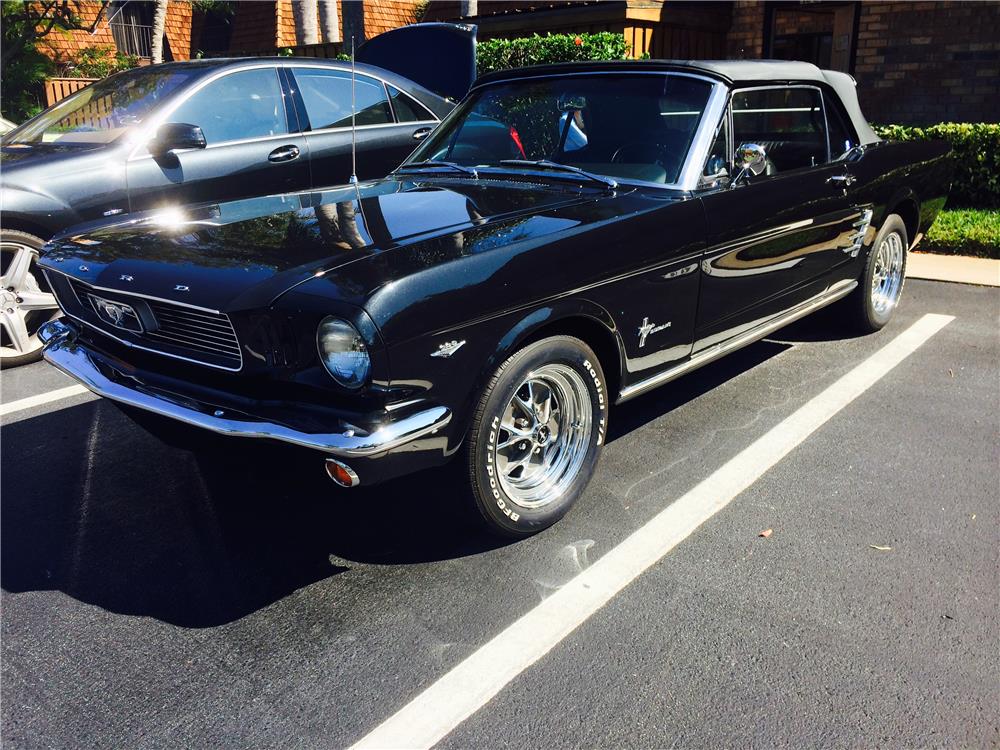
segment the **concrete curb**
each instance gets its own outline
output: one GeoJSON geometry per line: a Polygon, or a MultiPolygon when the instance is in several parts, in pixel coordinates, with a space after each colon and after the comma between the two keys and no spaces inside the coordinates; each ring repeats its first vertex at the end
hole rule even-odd
{"type": "Polygon", "coordinates": [[[921,252],[914,252],[909,254],[907,261],[906,276],[912,278],[1000,287],[1000,260],[960,256],[941,255],[921,252]]]}

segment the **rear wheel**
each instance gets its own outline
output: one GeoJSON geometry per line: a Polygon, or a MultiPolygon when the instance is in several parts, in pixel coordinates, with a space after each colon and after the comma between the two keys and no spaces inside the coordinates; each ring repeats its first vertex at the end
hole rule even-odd
{"type": "Polygon", "coordinates": [[[21,365],[38,360],[41,354],[42,345],[36,334],[41,325],[58,316],[58,305],[37,265],[38,253],[44,242],[41,238],[20,231],[4,230],[0,234],[0,367],[7,368],[21,365]]]}
{"type": "Polygon", "coordinates": [[[889,322],[899,301],[904,286],[908,243],[906,228],[902,218],[893,213],[886,218],[872,245],[858,287],[844,302],[849,306],[856,328],[866,333],[880,330],[889,322]]]}
{"type": "Polygon", "coordinates": [[[558,521],[571,507],[589,483],[603,445],[607,422],[607,399],[603,373],[595,353],[581,340],[566,336],[555,336],[530,344],[503,363],[491,379],[479,401],[467,444],[467,468],[475,506],[491,531],[514,539],[535,533],[558,521]]]}

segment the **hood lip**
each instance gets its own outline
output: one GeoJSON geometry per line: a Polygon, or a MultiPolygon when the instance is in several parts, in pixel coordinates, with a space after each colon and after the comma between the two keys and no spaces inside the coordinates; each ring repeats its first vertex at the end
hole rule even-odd
{"type": "Polygon", "coordinates": [[[109,287],[101,286],[80,278],[66,271],[56,268],[43,257],[39,261],[39,266],[46,272],[53,272],[84,285],[92,289],[109,293],[146,299],[205,312],[223,315],[229,315],[227,311],[220,310],[143,293],[109,287]]]}

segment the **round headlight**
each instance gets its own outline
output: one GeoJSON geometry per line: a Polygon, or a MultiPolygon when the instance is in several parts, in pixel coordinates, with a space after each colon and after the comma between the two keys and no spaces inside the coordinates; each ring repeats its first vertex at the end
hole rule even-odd
{"type": "Polygon", "coordinates": [[[349,322],[333,317],[327,317],[320,323],[317,333],[317,343],[320,357],[326,369],[336,382],[345,388],[356,389],[364,385],[370,372],[371,360],[365,344],[357,330],[349,322]]]}

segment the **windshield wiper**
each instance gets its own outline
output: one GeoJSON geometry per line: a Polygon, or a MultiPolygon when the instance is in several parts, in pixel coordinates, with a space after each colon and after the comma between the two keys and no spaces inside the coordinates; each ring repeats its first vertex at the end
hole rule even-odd
{"type": "Polygon", "coordinates": [[[422,160],[424,161],[406,163],[397,168],[396,172],[418,170],[426,168],[439,167],[449,168],[454,171],[470,175],[474,178],[478,178],[478,173],[475,168],[469,167],[448,161],[438,160],[422,160]]]}
{"type": "Polygon", "coordinates": [[[577,167],[552,161],[547,159],[534,160],[520,159],[506,159],[499,162],[500,166],[509,166],[533,168],[563,172],[584,177],[592,181],[600,183],[611,189],[617,189],[618,183],[613,179],[587,171],[577,167]]]}

